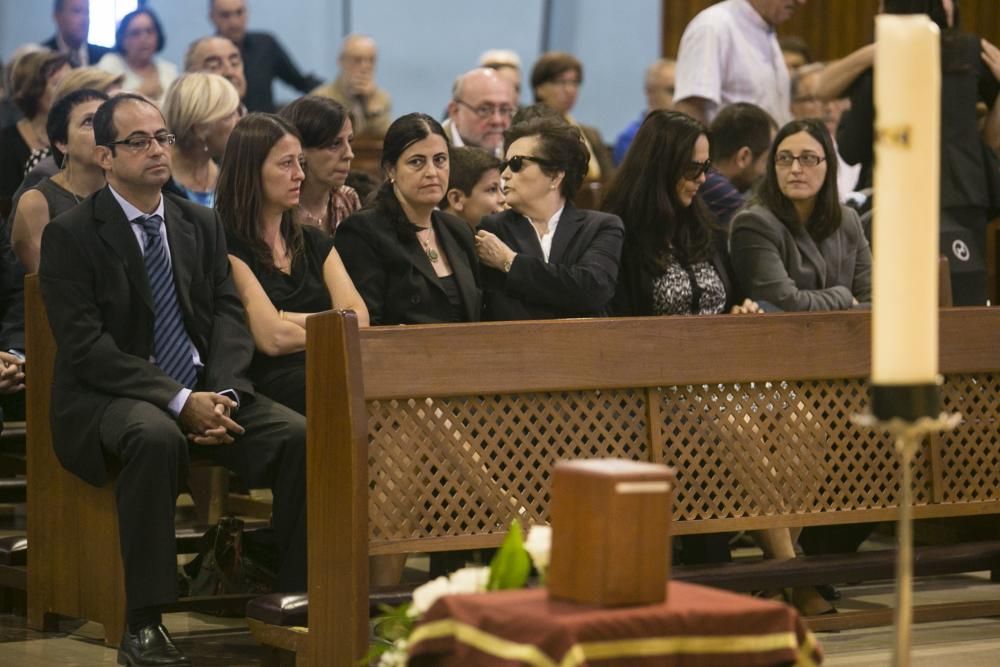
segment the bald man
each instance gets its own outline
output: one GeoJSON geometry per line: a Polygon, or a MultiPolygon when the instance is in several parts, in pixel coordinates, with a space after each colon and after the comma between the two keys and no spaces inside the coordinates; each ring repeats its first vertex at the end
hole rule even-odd
{"type": "Polygon", "coordinates": [[[383,137],[390,123],[391,98],[387,92],[377,86],[374,80],[377,51],[375,41],[369,36],[354,34],[345,38],[338,58],[339,74],[335,80],[314,89],[311,94],[334,99],[353,113],[353,129],[356,136],[383,137]]]}
{"type": "Polygon", "coordinates": [[[443,125],[453,145],[479,147],[500,157],[503,149],[503,134],[509,127],[516,108],[516,95],[512,84],[494,69],[486,68],[477,68],[458,77],[454,83],[452,99],[448,106],[448,118],[443,125]]]}
{"type": "Polygon", "coordinates": [[[209,17],[216,29],[217,35],[227,38],[237,46],[243,61],[246,89],[244,104],[249,111],[274,112],[275,108],[273,93],[273,82],[275,78],[304,93],[322,83],[316,76],[302,73],[282,46],[271,33],[247,31],[249,13],[245,0],[211,0],[209,17]]]}
{"type": "Polygon", "coordinates": [[[227,38],[219,36],[209,36],[197,40],[191,44],[185,57],[185,72],[207,72],[221,75],[235,87],[240,96],[241,100],[246,96],[247,90],[243,61],[239,50],[233,42],[227,38]]]}

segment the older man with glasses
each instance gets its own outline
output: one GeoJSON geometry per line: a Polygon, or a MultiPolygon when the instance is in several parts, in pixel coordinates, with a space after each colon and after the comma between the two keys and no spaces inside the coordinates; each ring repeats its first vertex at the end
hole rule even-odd
{"type": "Polygon", "coordinates": [[[452,99],[448,106],[448,118],[443,125],[453,146],[469,146],[481,148],[502,158],[503,135],[510,125],[516,109],[516,97],[513,87],[509,81],[490,68],[477,68],[463,74],[456,79],[453,88],[452,99]]]}

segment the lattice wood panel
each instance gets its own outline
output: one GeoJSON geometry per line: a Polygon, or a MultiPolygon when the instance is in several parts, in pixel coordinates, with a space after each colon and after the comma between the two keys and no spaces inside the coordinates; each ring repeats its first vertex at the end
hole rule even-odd
{"type": "MultiPolygon", "coordinates": [[[[850,416],[863,412],[867,403],[867,384],[860,380],[776,382],[662,388],[661,393],[661,439],[664,462],[677,468],[679,484],[674,516],[679,519],[710,519],[894,507],[897,490],[897,467],[893,444],[888,436],[852,424],[850,416]]],[[[931,498],[930,457],[924,448],[915,461],[915,503],[926,504],[931,498]]]]}
{"type": "Polygon", "coordinates": [[[950,437],[941,439],[942,485],[940,502],[948,503],[994,501],[1000,499],[1000,376],[984,375],[957,375],[947,378],[942,394],[945,411],[962,413],[964,420],[950,437]]]}
{"type": "Polygon", "coordinates": [[[607,457],[641,459],[648,458],[644,391],[625,390],[377,401],[369,401],[369,532],[373,543],[397,539],[506,532],[513,517],[530,524],[547,518],[549,479],[552,463],[562,459],[607,457]]]}
{"type": "MultiPolygon", "coordinates": [[[[678,469],[679,483],[674,516],[680,520],[739,518],[794,513],[822,513],[895,507],[899,472],[889,435],[854,425],[850,417],[867,409],[867,383],[859,379],[662,387],[649,389],[369,401],[370,536],[373,544],[402,539],[504,533],[514,517],[530,523],[547,519],[550,466],[559,459],[613,457],[647,460],[659,458],[678,469]],[[656,398],[647,406],[647,390],[656,398]]],[[[949,377],[943,391],[945,410],[961,412],[966,419],[959,429],[922,448],[915,462],[915,504],[997,501],[1000,497],[1000,378],[989,375],[949,377]],[[934,490],[934,460],[939,486],[934,490]]]]}

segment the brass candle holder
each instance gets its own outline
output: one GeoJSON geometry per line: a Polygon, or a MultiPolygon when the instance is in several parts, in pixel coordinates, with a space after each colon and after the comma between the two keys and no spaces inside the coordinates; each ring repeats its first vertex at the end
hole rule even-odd
{"type": "Polygon", "coordinates": [[[940,412],[934,417],[925,413],[930,409],[938,409],[938,385],[934,385],[934,391],[929,394],[925,388],[915,393],[931,400],[918,400],[915,405],[905,400],[898,404],[887,397],[915,397],[911,388],[898,394],[893,388],[872,386],[873,414],[856,415],[853,419],[859,425],[890,433],[894,440],[902,471],[902,478],[898,503],[897,536],[898,541],[895,596],[893,666],[898,667],[910,667],[913,611],[912,591],[913,573],[912,496],[912,462],[924,439],[929,435],[955,429],[962,420],[961,414],[940,412]]]}

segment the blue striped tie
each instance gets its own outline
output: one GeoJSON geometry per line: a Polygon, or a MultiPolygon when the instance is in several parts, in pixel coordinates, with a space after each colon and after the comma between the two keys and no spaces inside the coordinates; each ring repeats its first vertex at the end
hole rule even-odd
{"type": "Polygon", "coordinates": [[[154,363],[162,370],[187,388],[194,388],[197,374],[192,355],[192,344],[186,331],[178,301],[170,264],[160,231],[162,219],[159,215],[151,215],[139,221],[145,233],[144,260],[155,308],[154,337],[154,363]]]}

